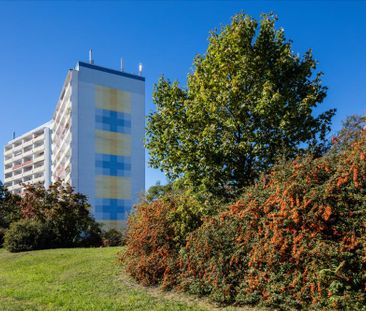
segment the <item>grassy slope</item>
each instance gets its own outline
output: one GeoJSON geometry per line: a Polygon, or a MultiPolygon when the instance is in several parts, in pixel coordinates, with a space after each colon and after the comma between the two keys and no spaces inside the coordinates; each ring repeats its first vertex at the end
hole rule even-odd
{"type": "Polygon", "coordinates": [[[37,251],[13,254],[0,249],[0,311],[15,310],[83,310],[87,311],[96,310],[201,310],[191,302],[187,302],[162,295],[157,295],[132,284],[125,276],[121,281],[121,268],[116,263],[116,253],[122,248],[97,248],[95,249],[64,249],[37,251]]]}
{"type": "Polygon", "coordinates": [[[232,307],[224,308],[217,308],[203,299],[173,292],[163,292],[156,288],[146,288],[137,284],[123,272],[122,266],[118,265],[116,254],[123,248],[90,248],[88,249],[63,249],[36,251],[13,254],[0,248],[0,311],[29,310],[76,311],[111,310],[147,310],[151,311],[158,310],[211,310],[215,309],[226,310],[258,311],[264,309],[250,308],[236,308],[232,307]]]}

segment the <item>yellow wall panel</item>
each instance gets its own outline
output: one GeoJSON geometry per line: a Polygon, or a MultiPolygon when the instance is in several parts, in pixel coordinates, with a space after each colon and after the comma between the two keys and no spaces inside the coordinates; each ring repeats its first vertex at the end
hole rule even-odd
{"type": "Polygon", "coordinates": [[[96,197],[99,198],[123,199],[131,199],[131,182],[129,177],[107,176],[96,176],[96,197]]]}
{"type": "Polygon", "coordinates": [[[131,112],[131,101],[130,94],[116,89],[99,86],[95,86],[95,93],[96,107],[100,109],[122,112],[127,112],[127,113],[131,112]]]}
{"type": "Polygon", "coordinates": [[[95,139],[96,153],[107,154],[126,156],[131,156],[131,136],[128,134],[98,130],[95,130],[95,139]]]}

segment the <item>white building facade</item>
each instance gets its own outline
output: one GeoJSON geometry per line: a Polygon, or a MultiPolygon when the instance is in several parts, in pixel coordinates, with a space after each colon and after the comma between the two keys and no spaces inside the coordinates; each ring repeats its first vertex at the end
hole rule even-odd
{"type": "Polygon", "coordinates": [[[47,187],[49,186],[51,179],[51,131],[52,123],[51,121],[8,142],[4,148],[4,185],[13,193],[21,194],[23,187],[23,185],[28,184],[40,183],[47,187]]]}
{"type": "MultiPolygon", "coordinates": [[[[50,141],[49,161],[44,163],[49,165],[49,170],[43,175],[49,177],[45,185],[60,179],[70,184],[77,191],[86,195],[92,207],[92,213],[97,221],[103,223],[108,227],[119,227],[124,224],[133,204],[137,203],[139,196],[145,190],[145,153],[143,144],[145,117],[145,77],[94,65],[90,63],[78,62],[75,68],[68,71],[55,111],[52,122],[48,128],[48,141],[50,141]]],[[[13,163],[8,157],[11,153],[13,160],[14,149],[18,140],[24,141],[23,135],[5,147],[5,183],[11,191],[14,184],[13,176],[15,171],[8,164],[13,163]]],[[[27,163],[24,158],[21,163],[27,163]]]]}

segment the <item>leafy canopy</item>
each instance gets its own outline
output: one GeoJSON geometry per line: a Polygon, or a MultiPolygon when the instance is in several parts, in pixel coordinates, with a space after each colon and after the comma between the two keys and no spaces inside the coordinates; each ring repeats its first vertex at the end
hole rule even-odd
{"type": "Polygon", "coordinates": [[[28,220],[45,224],[49,231],[50,247],[98,246],[101,245],[101,229],[89,212],[90,206],[85,195],[77,192],[68,184],[64,184],[59,180],[52,184],[47,189],[42,185],[38,184],[34,185],[26,185],[20,202],[22,218],[28,220]]]}
{"type": "Polygon", "coordinates": [[[147,203],[148,202],[152,202],[158,199],[173,190],[173,183],[169,183],[165,185],[161,185],[160,181],[158,181],[155,185],[151,186],[147,191],[145,195],[147,203]]]}
{"type": "Polygon", "coordinates": [[[1,181],[0,182],[0,228],[8,228],[13,221],[16,221],[20,219],[20,209],[19,204],[20,198],[19,196],[8,191],[1,181]]]}
{"type": "Polygon", "coordinates": [[[316,63],[310,50],[300,57],[292,51],[291,41],[286,40],[283,29],[275,29],[276,16],[263,15],[259,23],[248,15],[240,14],[233,17],[231,24],[222,28],[220,32],[211,32],[209,39],[209,45],[206,53],[195,57],[193,65],[194,71],[188,75],[187,88],[181,88],[177,82],[171,82],[163,76],[155,86],[153,98],[157,110],[148,116],[146,146],[150,152],[150,166],[163,170],[172,180],[182,176],[186,182],[202,190],[224,197],[235,196],[241,188],[253,183],[261,173],[271,167],[279,159],[291,159],[298,155],[310,151],[319,155],[325,149],[326,135],[330,129],[330,121],[336,110],[332,109],[313,117],[313,111],[326,97],[326,87],[322,86],[320,72],[316,72],[316,63]]]}

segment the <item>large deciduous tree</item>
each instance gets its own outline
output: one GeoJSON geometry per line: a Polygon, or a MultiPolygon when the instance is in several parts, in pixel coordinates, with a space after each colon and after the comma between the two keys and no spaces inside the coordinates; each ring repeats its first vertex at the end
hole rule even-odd
{"type": "Polygon", "coordinates": [[[290,159],[309,151],[319,155],[324,148],[327,134],[330,129],[330,121],[336,110],[331,109],[314,117],[314,110],[325,98],[326,90],[321,81],[322,74],[316,71],[316,63],[310,49],[301,57],[292,51],[291,41],[286,40],[283,29],[275,28],[276,17],[269,14],[263,16],[259,23],[248,15],[240,14],[233,17],[231,24],[222,28],[220,32],[211,32],[209,39],[209,45],[206,54],[195,56],[193,72],[188,75],[187,87],[182,89],[176,81],[172,83],[163,76],[156,85],[153,96],[157,111],[148,115],[146,145],[151,155],[150,165],[163,171],[172,179],[183,176],[185,180],[199,189],[227,197],[235,195],[237,190],[253,183],[260,173],[268,169],[279,159],[290,159]]]}

